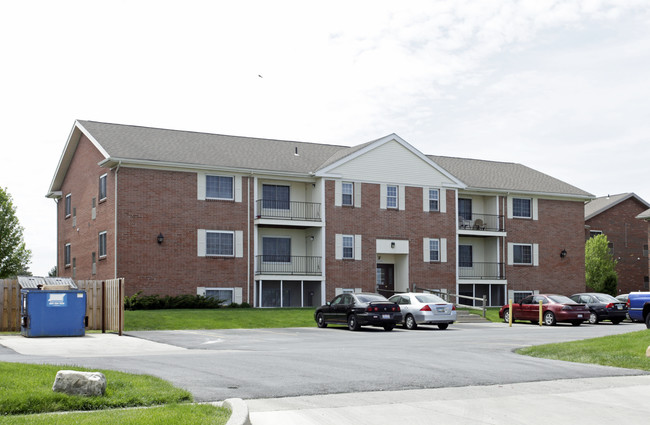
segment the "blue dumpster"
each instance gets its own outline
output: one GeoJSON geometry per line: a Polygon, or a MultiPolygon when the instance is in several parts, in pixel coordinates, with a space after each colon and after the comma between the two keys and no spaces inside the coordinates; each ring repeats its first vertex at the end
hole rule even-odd
{"type": "Polygon", "coordinates": [[[85,336],[86,314],[86,292],[78,289],[58,289],[54,290],[42,289],[21,289],[21,334],[26,337],[46,337],[85,336]]]}

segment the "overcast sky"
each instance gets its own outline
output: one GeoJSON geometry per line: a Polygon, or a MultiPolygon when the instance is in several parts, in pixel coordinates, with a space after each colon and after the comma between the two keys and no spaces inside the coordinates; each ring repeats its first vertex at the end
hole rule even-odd
{"type": "Polygon", "coordinates": [[[603,1],[407,1],[231,1],[43,1],[4,1],[0,7],[0,184],[12,195],[28,248],[33,251],[31,273],[44,276],[56,263],[56,214],[54,201],[45,197],[74,120],[79,119],[215,133],[347,145],[355,145],[395,133],[426,154],[473,158],[522,163],[599,196],[632,191],[650,203],[650,1],[603,1]]]}

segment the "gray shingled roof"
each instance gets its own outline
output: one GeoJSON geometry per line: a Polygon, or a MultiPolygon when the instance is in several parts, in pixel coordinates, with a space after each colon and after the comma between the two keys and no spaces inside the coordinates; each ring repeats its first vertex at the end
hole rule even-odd
{"type": "MultiPolygon", "coordinates": [[[[216,168],[256,170],[285,173],[312,173],[353,153],[374,142],[369,142],[351,147],[343,146],[223,135],[86,121],[79,120],[79,124],[85,128],[113,160],[134,161],[152,161],[167,164],[183,164],[216,168]]],[[[464,182],[469,188],[532,193],[544,193],[591,198],[593,195],[552,177],[520,164],[428,155],[428,157],[452,175],[464,182]]]]}
{"type": "Polygon", "coordinates": [[[596,198],[586,204],[585,205],[585,221],[620,203],[628,199],[633,197],[646,206],[650,207],[648,203],[639,197],[634,193],[622,193],[620,194],[603,196],[603,197],[596,198]]]}
{"type": "Polygon", "coordinates": [[[429,155],[427,156],[457,178],[467,184],[468,188],[531,193],[539,193],[576,196],[582,198],[591,198],[593,195],[567,183],[523,165],[515,163],[500,162],[481,160],[429,155]]]}
{"type": "Polygon", "coordinates": [[[351,148],[343,146],[222,135],[104,123],[89,121],[78,121],[105,150],[112,159],[139,161],[158,161],[164,163],[203,165],[209,167],[218,167],[253,170],[264,170],[280,172],[310,173],[315,171],[333,155],[351,148]]]}
{"type": "Polygon", "coordinates": [[[648,221],[650,221],[650,209],[648,209],[637,216],[636,218],[641,219],[648,221]]]}

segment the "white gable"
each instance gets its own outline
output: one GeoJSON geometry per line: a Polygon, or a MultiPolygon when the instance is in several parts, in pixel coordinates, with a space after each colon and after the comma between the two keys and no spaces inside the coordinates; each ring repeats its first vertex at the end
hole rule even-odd
{"type": "Polygon", "coordinates": [[[360,152],[357,156],[340,162],[327,170],[327,175],[340,177],[342,179],[379,183],[386,183],[403,184],[411,186],[458,187],[459,183],[429,161],[424,157],[413,152],[405,142],[401,143],[394,138],[371,147],[369,150],[360,152]]]}

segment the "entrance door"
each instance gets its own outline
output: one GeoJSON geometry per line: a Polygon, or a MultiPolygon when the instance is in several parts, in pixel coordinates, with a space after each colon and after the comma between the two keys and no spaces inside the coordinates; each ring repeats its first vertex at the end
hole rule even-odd
{"type": "Polygon", "coordinates": [[[394,264],[377,264],[376,272],[376,276],[377,292],[382,295],[389,297],[394,294],[394,264]]]}

